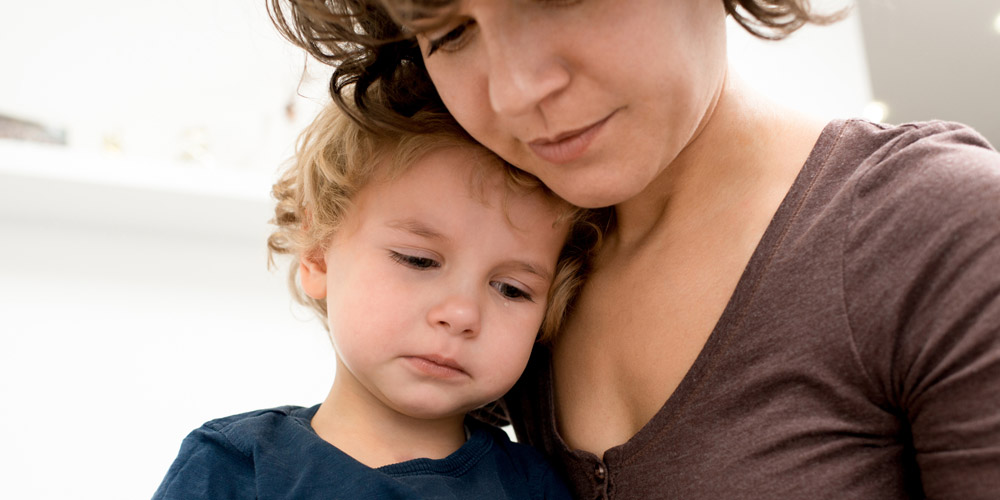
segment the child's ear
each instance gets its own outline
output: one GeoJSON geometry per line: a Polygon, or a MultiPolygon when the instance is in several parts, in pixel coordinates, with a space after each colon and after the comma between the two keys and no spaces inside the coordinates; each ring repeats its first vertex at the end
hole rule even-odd
{"type": "Polygon", "coordinates": [[[299,270],[299,274],[302,290],[310,297],[318,300],[325,299],[327,294],[326,283],[326,267],[325,258],[321,251],[316,250],[307,252],[300,257],[299,270]]]}

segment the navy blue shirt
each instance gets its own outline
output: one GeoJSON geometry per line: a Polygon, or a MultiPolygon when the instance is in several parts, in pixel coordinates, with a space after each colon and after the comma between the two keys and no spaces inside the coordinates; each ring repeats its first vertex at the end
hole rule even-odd
{"type": "Polygon", "coordinates": [[[186,437],[177,456],[153,499],[249,499],[253,498],[338,499],[570,499],[569,491],[537,451],[525,445],[511,442],[502,430],[469,420],[470,436],[464,445],[446,458],[436,460],[421,458],[373,469],[355,460],[318,436],[309,424],[319,405],[309,408],[289,406],[251,412],[210,421],[186,437]]]}

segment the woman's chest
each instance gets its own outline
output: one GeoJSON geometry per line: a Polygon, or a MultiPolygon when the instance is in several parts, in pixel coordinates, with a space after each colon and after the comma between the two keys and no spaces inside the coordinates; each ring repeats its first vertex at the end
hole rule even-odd
{"type": "Polygon", "coordinates": [[[733,269],[728,276],[719,269],[671,269],[664,266],[626,266],[593,276],[576,303],[572,315],[555,344],[553,371],[557,420],[564,437],[571,446],[600,454],[606,449],[626,441],[648,422],[674,392],[694,363],[718,321],[738,281],[740,269],[733,269]]]}
{"type": "Polygon", "coordinates": [[[787,312],[787,296],[757,298],[775,307],[727,308],[715,332],[704,342],[687,371],[661,383],[671,389],[660,393],[663,400],[642,402],[631,395],[659,389],[652,375],[629,371],[622,357],[647,360],[670,357],[661,343],[623,353],[611,343],[592,355],[598,360],[594,370],[553,357],[551,369],[557,427],[550,428],[557,439],[538,439],[550,443],[548,452],[567,469],[575,492],[582,498],[739,498],[748,491],[759,497],[802,497],[819,487],[842,497],[904,497],[915,486],[906,480],[913,457],[908,455],[905,432],[896,416],[886,411],[856,362],[843,319],[835,301],[820,295],[805,311],[787,312]],[[568,405],[564,390],[591,395],[582,399],[590,405],[568,405]],[[622,382],[604,381],[600,378],[622,377],[622,382]]]}

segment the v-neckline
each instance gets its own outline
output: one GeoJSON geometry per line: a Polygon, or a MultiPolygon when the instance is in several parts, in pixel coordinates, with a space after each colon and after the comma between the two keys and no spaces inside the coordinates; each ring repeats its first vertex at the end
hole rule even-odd
{"type": "Polygon", "coordinates": [[[766,273],[790,226],[846,128],[847,120],[833,120],[824,127],[813,148],[761,237],[720,317],[694,362],[677,387],[660,408],[636,433],[623,443],[608,448],[601,459],[591,452],[570,448],[559,431],[555,411],[554,379],[551,350],[545,349],[546,369],[543,373],[542,388],[550,435],[554,437],[562,452],[593,460],[624,465],[643,452],[644,448],[655,441],[655,437],[670,430],[675,418],[700,391],[704,374],[710,370],[717,353],[725,348],[732,339],[732,333],[737,330],[753,299],[761,279],[766,273]]]}

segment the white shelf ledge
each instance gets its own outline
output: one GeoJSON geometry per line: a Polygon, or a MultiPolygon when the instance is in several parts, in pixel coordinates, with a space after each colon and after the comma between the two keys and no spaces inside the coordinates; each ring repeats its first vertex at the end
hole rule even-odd
{"type": "Polygon", "coordinates": [[[0,218],[24,221],[91,225],[133,231],[197,233],[217,237],[263,238],[267,233],[273,203],[268,195],[275,175],[220,169],[208,169],[176,162],[74,151],[65,147],[0,140],[0,218]]]}

